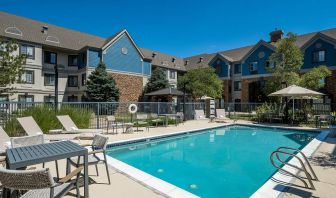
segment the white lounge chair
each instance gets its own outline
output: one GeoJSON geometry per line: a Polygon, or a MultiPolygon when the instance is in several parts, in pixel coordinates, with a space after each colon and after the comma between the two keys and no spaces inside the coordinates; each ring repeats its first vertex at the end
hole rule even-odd
{"type": "Polygon", "coordinates": [[[229,121],[231,119],[226,117],[225,109],[216,109],[216,121],[223,122],[229,121]]]}
{"type": "Polygon", "coordinates": [[[197,120],[206,119],[205,114],[204,116],[204,111],[202,110],[194,110],[194,119],[197,120]]]}
{"type": "Polygon", "coordinates": [[[18,121],[28,136],[31,136],[43,134],[43,132],[36,122],[32,116],[28,116],[30,117],[25,117],[17,118],[18,121]]]}
{"type": "Polygon", "coordinates": [[[5,132],[1,126],[0,127],[0,155],[5,153],[5,151],[9,146],[10,148],[10,138],[6,132],[5,132]]]}
{"type": "Polygon", "coordinates": [[[70,115],[63,115],[61,116],[56,116],[59,121],[62,125],[64,129],[65,133],[77,133],[75,134],[82,133],[93,133],[91,134],[97,133],[101,133],[104,131],[101,129],[79,129],[73,121],[69,116],[70,115]]]}

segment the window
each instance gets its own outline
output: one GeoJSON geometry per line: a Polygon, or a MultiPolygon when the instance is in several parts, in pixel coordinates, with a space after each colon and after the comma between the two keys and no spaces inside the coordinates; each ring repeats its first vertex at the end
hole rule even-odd
{"type": "Polygon", "coordinates": [[[241,91],[241,81],[234,81],[234,91],[241,91]]]}
{"type": "Polygon", "coordinates": [[[170,79],[175,79],[176,77],[176,71],[174,71],[170,70],[170,79]]]}
{"type": "Polygon", "coordinates": [[[216,65],[215,70],[216,68],[216,73],[219,74],[221,73],[221,65],[216,65]]]}
{"type": "Polygon", "coordinates": [[[44,62],[50,64],[57,64],[57,53],[46,51],[45,50],[44,57],[44,62]]]}
{"type": "Polygon", "coordinates": [[[25,70],[20,77],[19,80],[20,83],[29,84],[34,84],[34,71],[32,70],[25,70]]]}
{"type": "Polygon", "coordinates": [[[9,99],[8,95],[0,95],[0,109],[7,109],[9,104],[6,103],[10,100],[9,99]]]}
{"type": "Polygon", "coordinates": [[[322,78],[319,80],[319,83],[323,88],[326,84],[326,78],[322,78]]]}
{"type": "Polygon", "coordinates": [[[241,72],[241,64],[235,64],[234,67],[234,74],[240,74],[241,72]]]}
{"type": "Polygon", "coordinates": [[[34,46],[26,45],[21,45],[20,48],[20,54],[25,55],[26,55],[27,58],[31,59],[35,59],[35,48],[34,46]]]}
{"type": "Polygon", "coordinates": [[[54,103],[55,101],[55,96],[51,96],[47,95],[49,96],[44,96],[44,102],[47,103],[54,103]]]}
{"type": "Polygon", "coordinates": [[[257,71],[258,69],[258,62],[251,62],[249,66],[250,66],[250,71],[253,72],[257,71]]]}
{"type": "Polygon", "coordinates": [[[86,78],[86,73],[84,73],[81,75],[81,79],[82,83],[81,81],[82,86],[85,86],[86,84],[87,79],[86,78]]]}
{"type": "Polygon", "coordinates": [[[33,106],[34,98],[34,96],[32,95],[19,95],[18,98],[18,108],[30,107],[33,106]]]}
{"type": "Polygon", "coordinates": [[[44,76],[44,82],[45,86],[54,86],[55,84],[55,74],[45,73],[44,76]]]}
{"type": "Polygon", "coordinates": [[[78,66],[78,56],[76,55],[69,55],[68,58],[68,65],[71,66],[78,66]]]}
{"type": "Polygon", "coordinates": [[[78,97],[73,95],[72,96],[68,96],[68,102],[78,102],[78,97]]]}
{"type": "Polygon", "coordinates": [[[78,76],[68,76],[68,87],[78,87],[78,76]]]}
{"type": "Polygon", "coordinates": [[[313,52],[313,62],[322,62],[326,61],[325,58],[325,51],[323,50],[319,51],[317,51],[313,52]]]}
{"type": "Polygon", "coordinates": [[[275,62],[270,62],[268,59],[265,63],[265,67],[268,68],[273,68],[271,69],[275,68],[275,62]]]}

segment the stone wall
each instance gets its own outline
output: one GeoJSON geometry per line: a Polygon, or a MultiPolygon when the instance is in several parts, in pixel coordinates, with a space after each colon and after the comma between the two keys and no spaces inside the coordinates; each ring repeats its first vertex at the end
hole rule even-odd
{"type": "Polygon", "coordinates": [[[131,75],[116,73],[111,73],[112,76],[115,80],[120,92],[120,97],[119,101],[122,102],[129,102],[138,101],[139,97],[142,95],[143,89],[143,77],[141,76],[131,75]]]}

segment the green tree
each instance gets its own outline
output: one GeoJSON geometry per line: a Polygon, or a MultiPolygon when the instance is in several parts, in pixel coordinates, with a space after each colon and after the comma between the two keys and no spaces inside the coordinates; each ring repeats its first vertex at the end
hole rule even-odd
{"type": "Polygon", "coordinates": [[[148,93],[162,89],[170,87],[169,86],[169,82],[168,82],[166,74],[163,69],[159,68],[154,68],[156,69],[153,69],[151,76],[148,81],[145,87],[145,93],[148,93]]]}
{"type": "Polygon", "coordinates": [[[205,95],[211,97],[215,98],[219,98],[222,97],[223,87],[223,82],[219,78],[215,71],[215,69],[211,67],[201,67],[203,68],[199,68],[191,70],[190,70],[184,75],[178,79],[178,86],[181,90],[185,87],[187,92],[191,93],[194,99],[199,98],[200,98],[205,95]]]}
{"type": "Polygon", "coordinates": [[[327,66],[323,65],[320,66],[309,71],[303,74],[301,77],[299,85],[313,90],[318,90],[324,86],[324,82],[320,81],[326,77],[331,75],[332,73],[328,68],[327,66]]]}
{"type": "Polygon", "coordinates": [[[273,74],[274,77],[266,83],[266,94],[269,94],[281,88],[283,83],[288,84],[286,85],[298,84],[300,80],[300,76],[299,75],[300,69],[303,64],[303,59],[304,57],[299,47],[295,43],[297,38],[295,34],[291,33],[288,33],[287,37],[281,40],[277,43],[277,47],[274,53],[270,57],[270,62],[275,66],[268,71],[273,74]]]}
{"type": "Polygon", "coordinates": [[[278,42],[277,47],[274,53],[270,57],[270,61],[276,66],[268,70],[273,74],[272,80],[268,80],[266,84],[266,94],[269,94],[282,88],[282,84],[291,85],[298,85],[310,89],[316,90],[320,89],[323,85],[320,80],[326,77],[331,75],[331,71],[325,66],[320,66],[313,69],[301,75],[300,71],[303,64],[303,60],[304,56],[299,47],[295,45],[297,37],[293,33],[289,33],[287,38],[283,39],[278,42]]]}
{"type": "Polygon", "coordinates": [[[120,96],[119,90],[116,85],[116,83],[112,76],[107,73],[106,69],[106,65],[102,62],[100,62],[94,71],[89,75],[87,83],[87,88],[86,93],[89,101],[100,102],[114,102],[119,101],[119,94],[120,96]]]}
{"type": "Polygon", "coordinates": [[[25,65],[26,60],[26,56],[22,54],[18,54],[14,53],[18,50],[19,46],[15,40],[8,41],[10,42],[1,41],[0,46],[0,94],[8,91],[12,88],[10,86],[16,81],[18,76],[22,74],[23,68],[24,63],[25,65]]]}

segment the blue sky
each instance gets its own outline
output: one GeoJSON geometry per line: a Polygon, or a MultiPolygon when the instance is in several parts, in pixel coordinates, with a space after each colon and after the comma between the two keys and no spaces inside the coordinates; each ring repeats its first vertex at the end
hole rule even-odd
{"type": "Polygon", "coordinates": [[[276,28],[280,28],[287,32],[289,31],[300,34],[336,27],[336,0],[281,0],[277,1],[263,0],[202,0],[125,0],[112,1],[104,0],[58,0],[54,1],[40,0],[0,0],[0,10],[43,21],[103,37],[107,37],[124,28],[128,30],[135,41],[140,47],[148,48],[178,56],[185,57],[202,53],[209,53],[256,43],[260,39],[268,40],[268,33],[276,28]]]}

